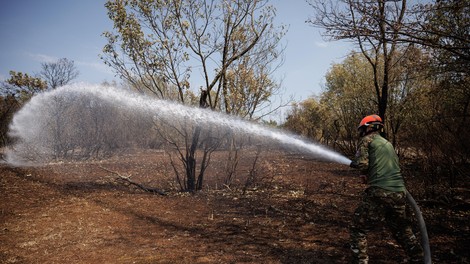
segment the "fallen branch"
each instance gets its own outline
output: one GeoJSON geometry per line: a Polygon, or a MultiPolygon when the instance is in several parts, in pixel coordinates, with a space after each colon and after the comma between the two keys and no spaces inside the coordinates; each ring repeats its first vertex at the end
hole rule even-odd
{"type": "Polygon", "coordinates": [[[113,175],[117,176],[118,179],[123,181],[131,185],[135,186],[144,191],[147,192],[155,193],[161,195],[165,195],[167,194],[163,191],[157,188],[152,188],[144,186],[131,180],[129,176],[124,176],[119,173],[115,171],[113,171],[101,166],[98,166],[102,169],[108,172],[113,174],[113,175]]]}

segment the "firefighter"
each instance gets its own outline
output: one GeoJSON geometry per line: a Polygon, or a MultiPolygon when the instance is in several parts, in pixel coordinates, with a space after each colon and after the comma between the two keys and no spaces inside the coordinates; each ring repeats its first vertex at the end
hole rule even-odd
{"type": "Polygon", "coordinates": [[[406,252],[409,258],[409,263],[423,263],[423,250],[411,228],[410,216],[406,209],[406,197],[404,181],[400,170],[398,157],[391,143],[380,135],[383,130],[383,123],[381,118],[377,115],[370,115],[363,118],[358,128],[358,131],[361,138],[358,147],[356,155],[350,166],[361,171],[361,176],[367,184],[367,187],[363,194],[362,201],[354,213],[350,229],[350,240],[353,259],[353,263],[368,263],[367,242],[366,233],[380,222],[385,222],[396,240],[406,252]]]}

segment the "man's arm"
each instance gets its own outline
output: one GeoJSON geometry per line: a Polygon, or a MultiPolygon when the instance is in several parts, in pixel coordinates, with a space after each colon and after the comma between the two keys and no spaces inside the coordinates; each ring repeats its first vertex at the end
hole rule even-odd
{"type": "Polygon", "coordinates": [[[362,174],[367,174],[368,169],[369,165],[369,157],[368,148],[371,141],[372,140],[368,137],[364,137],[359,143],[355,158],[350,164],[350,167],[355,168],[361,170],[362,174]]]}

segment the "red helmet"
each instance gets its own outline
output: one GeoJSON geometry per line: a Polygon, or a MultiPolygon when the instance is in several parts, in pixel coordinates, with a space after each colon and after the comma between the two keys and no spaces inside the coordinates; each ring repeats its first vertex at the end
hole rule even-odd
{"type": "Polygon", "coordinates": [[[375,115],[369,115],[363,118],[360,123],[358,127],[358,129],[365,126],[366,127],[370,125],[378,125],[383,126],[383,122],[380,116],[373,114],[375,115]]]}

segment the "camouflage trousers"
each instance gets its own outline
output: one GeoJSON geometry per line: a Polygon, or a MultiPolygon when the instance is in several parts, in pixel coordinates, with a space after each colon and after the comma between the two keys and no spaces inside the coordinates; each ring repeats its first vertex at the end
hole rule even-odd
{"type": "Polygon", "coordinates": [[[368,263],[367,242],[366,234],[375,226],[381,222],[385,222],[388,227],[397,241],[407,253],[410,259],[410,263],[423,263],[423,251],[421,246],[411,228],[411,221],[406,209],[406,197],[404,192],[392,192],[376,187],[369,187],[365,192],[361,203],[355,211],[350,229],[351,248],[353,257],[353,263],[368,263]]]}

